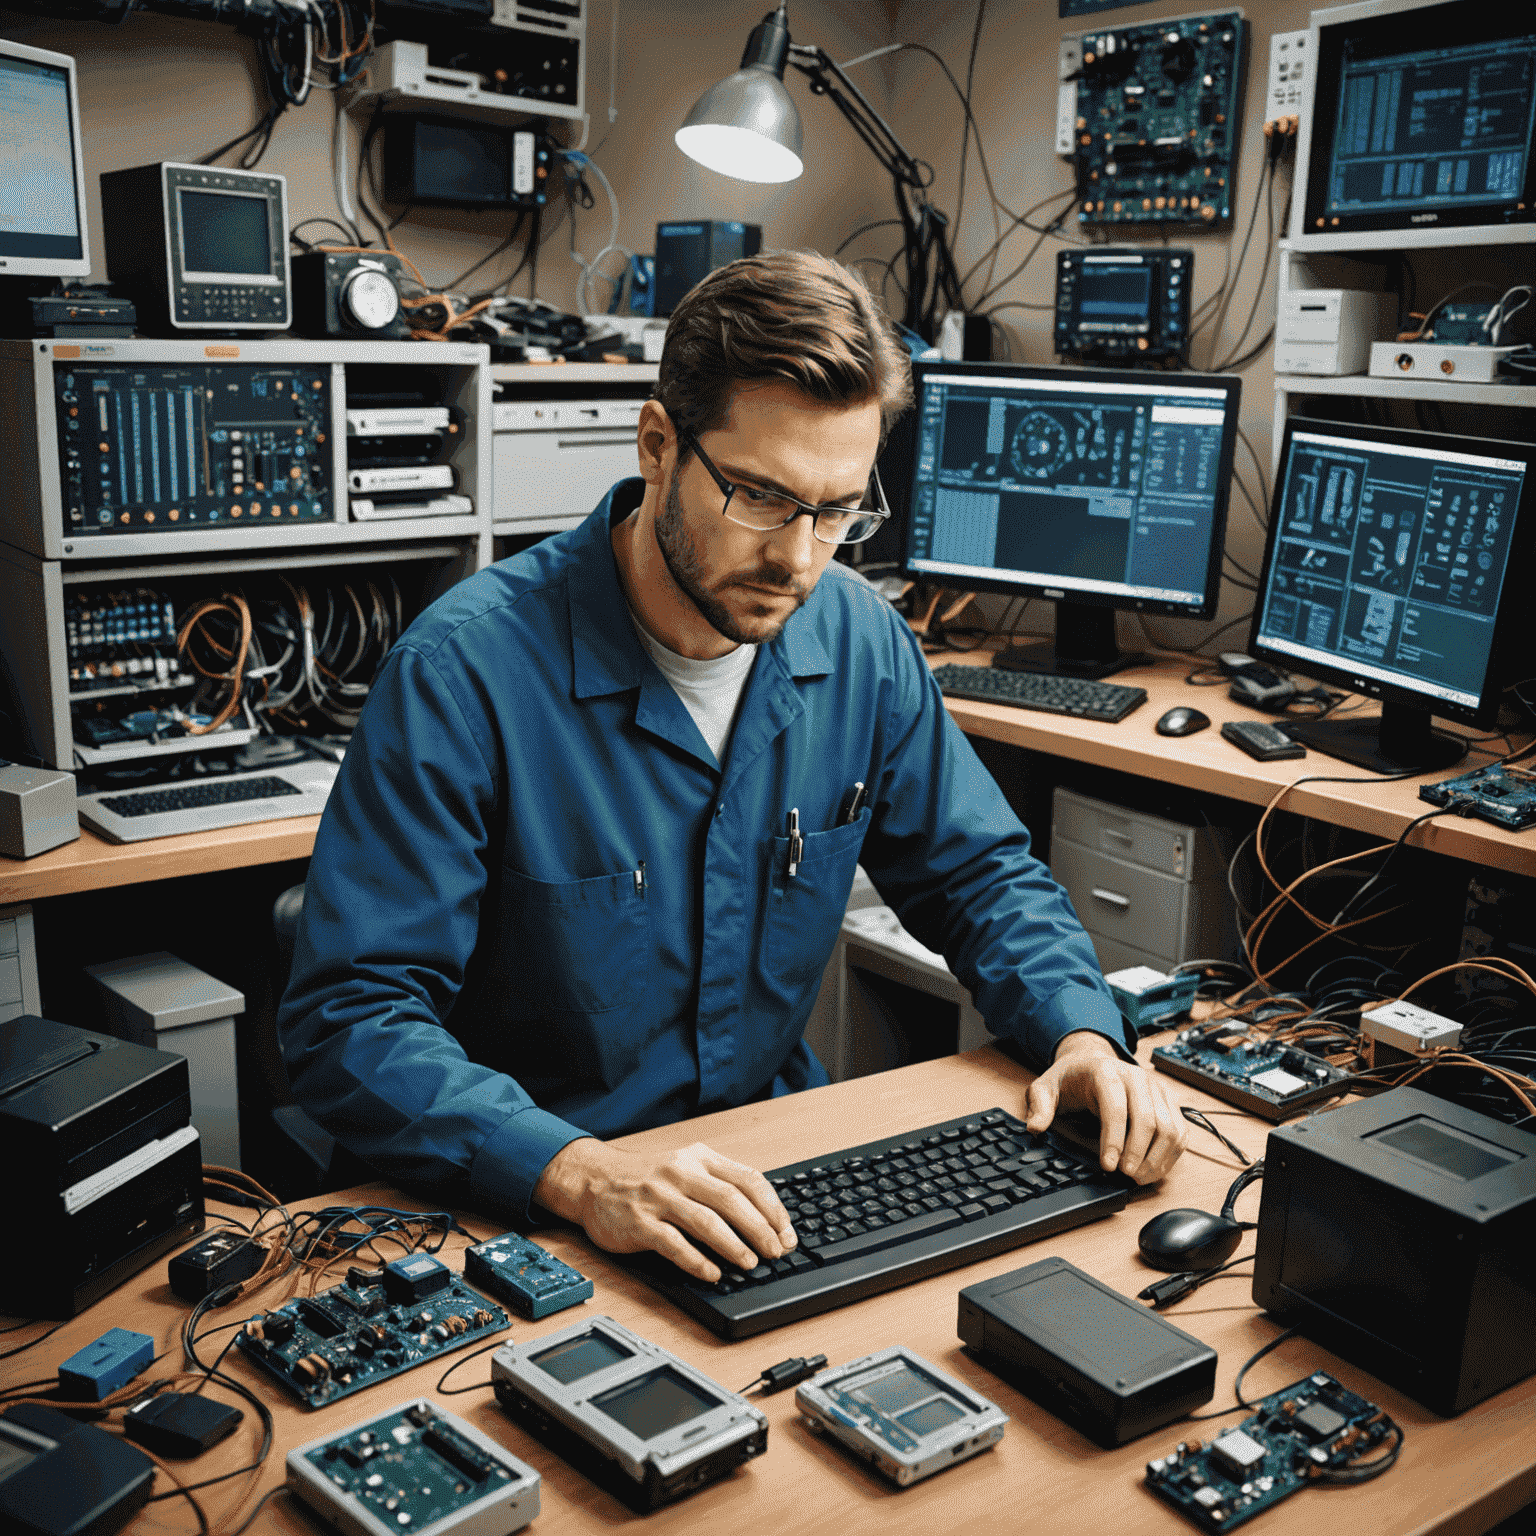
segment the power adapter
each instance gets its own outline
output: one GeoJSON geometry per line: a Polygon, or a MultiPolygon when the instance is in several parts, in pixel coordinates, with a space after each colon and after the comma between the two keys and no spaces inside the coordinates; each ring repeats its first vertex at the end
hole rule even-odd
{"type": "Polygon", "coordinates": [[[123,1422],[125,1435],[155,1454],[178,1458],[195,1457],[226,1438],[243,1419],[243,1411],[195,1394],[164,1392],[143,1400],[125,1413],[123,1422]]]}

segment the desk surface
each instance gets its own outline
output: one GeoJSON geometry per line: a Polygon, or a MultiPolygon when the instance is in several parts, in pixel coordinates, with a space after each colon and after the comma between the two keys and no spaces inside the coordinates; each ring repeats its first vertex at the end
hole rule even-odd
{"type": "MultiPolygon", "coordinates": [[[[1107,681],[1147,689],[1148,702],[1117,723],[1109,724],[957,699],[947,700],[951,715],[966,733],[1057,756],[1256,804],[1265,805],[1279,789],[1305,777],[1347,778],[1358,782],[1305,784],[1284,797],[1281,809],[1394,840],[1409,822],[1432,808],[1417,797],[1420,783],[1459,775],[1496,759],[1477,749],[1455,768],[1398,781],[1382,781],[1364,770],[1312,750],[1306,758],[1266,763],[1254,761],[1219,734],[1227,720],[1254,720],[1260,716],[1228,699],[1226,688],[1187,685],[1188,663],[1164,659],[1124,670],[1107,681]],[[1187,738],[1157,736],[1154,723],[1174,705],[1191,705],[1211,717],[1211,727],[1187,738]]],[[[1518,834],[1479,820],[1448,816],[1423,824],[1410,838],[1411,845],[1477,864],[1529,875],[1536,874],[1536,828],[1518,834]]],[[[988,664],[988,655],[940,655],[931,656],[932,664],[988,664]]],[[[1377,705],[1369,703],[1360,713],[1375,712],[1377,705]]]]}
{"type": "MultiPolygon", "coordinates": [[[[791,1391],[758,1400],[771,1424],[767,1454],[723,1482],[643,1520],[652,1532],[755,1530],[836,1533],[1029,1529],[1038,1521],[1080,1532],[1188,1533],[1193,1529],[1141,1486],[1145,1463],[1183,1437],[1176,1425],[1113,1452],[1101,1450],[970,1360],[958,1347],[956,1295],[961,1287],[1056,1254],[1132,1295],[1153,1276],[1136,1255],[1135,1232],[1155,1211],[1184,1204],[1215,1210],[1238,1165],[1213,1138],[1198,1137],[1163,1187],[1139,1193],[1125,1212],[1081,1229],[744,1342],[723,1343],[663,1302],[568,1228],[536,1234],[541,1242],[596,1281],[596,1297],[588,1305],[681,1355],[727,1387],[739,1388],[780,1358],[824,1353],[833,1364],[899,1341],[971,1383],[1011,1415],[1000,1446],[907,1490],[897,1491],[800,1423],[791,1391]]],[[[1251,1371],[1246,1390],[1257,1398],[1322,1367],[1383,1407],[1404,1427],[1406,1443],[1396,1468],[1362,1486],[1305,1490],[1263,1518],[1264,1536],[1309,1532],[1322,1520],[1352,1534],[1483,1531],[1536,1497],[1535,1377],[1451,1420],[1443,1420],[1302,1338],[1282,1345],[1251,1371]]],[[[992,1049],[984,1049],[640,1134],[620,1144],[660,1150],[703,1139],[723,1153],[764,1168],[993,1106],[1018,1109],[1027,1074],[992,1049]]],[[[448,1385],[479,1387],[459,1397],[434,1393],[443,1367],[426,1367],[317,1413],[275,1399],[269,1385],[232,1352],[226,1365],[274,1407],[277,1439],[260,1475],[202,1493],[210,1521],[232,1529],[258,1495],[283,1482],[286,1450],[418,1395],[432,1395],[541,1471],[543,1508],[533,1533],[607,1532],[642,1521],[502,1416],[488,1387],[489,1354],[464,1364],[448,1385]]],[[[112,1324],[137,1330],[175,1351],[183,1314],[158,1263],[34,1349],[3,1364],[0,1381],[40,1378],[112,1324]]],[[[1279,1331],[1252,1307],[1245,1265],[1168,1310],[1171,1320],[1219,1350],[1215,1408],[1229,1402],[1236,1367],[1279,1331]]],[[[175,1470],[185,1482],[244,1466],[258,1444],[259,1428],[251,1413],[226,1444],[175,1470]]],[[[136,1536],[196,1530],[195,1516],[183,1500],[154,1504],[127,1529],[136,1536]]],[[[253,1530],[317,1531],[284,1494],[261,1511],[253,1530]]],[[[1219,1124],[1251,1157],[1262,1154],[1266,1126],[1225,1113],[1219,1124]]],[[[580,1314],[569,1312],[532,1324],[516,1322],[508,1337],[521,1341],[554,1331],[580,1314]]],[[[281,1302],[269,1292],[245,1300],[242,1316],[281,1302]]],[[[369,1186],[368,1199],[409,1205],[383,1186],[369,1186]]],[[[478,1241],[499,1229],[479,1218],[465,1217],[478,1241]]],[[[1194,1089],[1180,1088],[1181,1101],[1221,1109],[1194,1089]]],[[[465,1244],[456,1237],[445,1252],[452,1260],[465,1244]]]]}
{"type": "MultiPolygon", "coordinates": [[[[1186,663],[1163,660],[1119,673],[1113,680],[1148,689],[1149,702],[1115,725],[955,699],[947,701],[951,714],[965,732],[1033,750],[1262,805],[1282,787],[1308,775],[1361,779],[1365,772],[1313,751],[1306,760],[1257,763],[1220,736],[1219,726],[1227,719],[1254,719],[1254,714],[1229,700],[1224,688],[1196,688],[1184,683],[1186,663]],[[1192,737],[1168,738],[1155,735],[1154,722],[1174,704],[1193,704],[1213,719],[1212,727],[1192,737]]],[[[308,857],[319,819],[308,817],[115,846],[84,830],[79,841],[24,862],[0,857],[0,905],[121,885],[308,857]]],[[[1391,839],[1429,807],[1417,797],[1419,778],[1402,781],[1308,784],[1285,796],[1283,809],[1391,839]]],[[[1411,844],[1473,863],[1524,874],[1536,874],[1536,829],[1516,834],[1481,821],[1448,816],[1425,824],[1413,834],[1411,844]]],[[[1477,752],[1462,765],[1424,779],[1448,777],[1493,759],[1477,752]]],[[[936,655],[932,662],[987,664],[984,656],[936,655]]]]}

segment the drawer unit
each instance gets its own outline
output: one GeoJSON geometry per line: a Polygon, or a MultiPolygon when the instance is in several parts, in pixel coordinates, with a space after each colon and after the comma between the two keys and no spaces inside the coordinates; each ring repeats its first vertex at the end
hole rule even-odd
{"type": "Polygon", "coordinates": [[[1187,960],[1235,954],[1236,932],[1225,874],[1227,833],[1219,827],[1196,827],[1094,799],[1057,787],[1053,801],[1051,868],[1067,891],[1107,973],[1136,964],[1166,971],[1187,960]]]}
{"type": "Polygon", "coordinates": [[[493,408],[494,444],[494,486],[493,527],[498,534],[559,531],[579,525],[618,480],[637,474],[636,430],[644,396],[628,399],[521,400],[498,402],[493,408]]]}
{"type": "Polygon", "coordinates": [[[24,1014],[41,1015],[41,1006],[31,907],[24,906],[0,907],[0,1024],[24,1014]]]}

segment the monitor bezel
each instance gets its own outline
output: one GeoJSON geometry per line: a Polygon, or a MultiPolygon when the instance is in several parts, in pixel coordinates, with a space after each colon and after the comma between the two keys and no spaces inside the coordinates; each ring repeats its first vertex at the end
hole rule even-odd
{"type": "Polygon", "coordinates": [[[1240,423],[1241,381],[1237,375],[1146,369],[1102,368],[917,359],[913,364],[915,426],[907,470],[907,507],[901,563],[904,578],[964,590],[1099,608],[1203,620],[1215,617],[1221,597],[1222,571],[1237,433],[1240,423]],[[1047,384],[1054,380],[1103,385],[1109,390],[1123,390],[1128,386],[1159,389],[1214,388],[1223,392],[1223,430],[1212,528],[1200,604],[1150,598],[1131,593],[1081,590],[1046,581],[1004,581],[976,573],[945,575],[912,566],[914,521],[912,513],[921,436],[920,415],[926,379],[936,373],[1037,380],[1047,384]]]}
{"type": "MultiPolygon", "coordinates": [[[[1353,28],[1417,11],[1466,5],[1470,11],[1475,0],[1362,0],[1311,12],[1307,43],[1310,64],[1305,103],[1300,114],[1289,237],[1290,247],[1302,252],[1532,243],[1536,238],[1536,130],[1528,154],[1522,211],[1516,209],[1510,218],[1492,216],[1488,208],[1468,206],[1462,217],[1450,209],[1436,209],[1433,222],[1413,223],[1408,207],[1398,216],[1386,214],[1343,216],[1334,228],[1307,227],[1319,207],[1315,188],[1327,186],[1332,127],[1318,133],[1318,113],[1321,106],[1330,124],[1337,99],[1338,71],[1343,43],[1353,28]]],[[[1510,35],[1531,30],[1536,23],[1511,21],[1505,29],[1510,35]]]]}
{"type": "Polygon", "coordinates": [[[0,38],[0,57],[64,70],[67,76],[75,204],[81,251],[80,257],[22,257],[0,256],[0,277],[53,278],[82,278],[90,275],[90,242],[76,63],[72,56],[0,38]]]}
{"type": "Polygon", "coordinates": [[[1516,605],[1511,594],[1532,574],[1532,553],[1536,540],[1536,444],[1427,432],[1416,429],[1364,425],[1293,415],[1286,420],[1274,481],[1274,491],[1247,650],[1255,658],[1390,705],[1406,707],[1481,729],[1495,721],[1502,698],[1504,663],[1510,656],[1516,605]],[[1404,685],[1360,676],[1345,665],[1305,658],[1266,644],[1260,634],[1269,588],[1294,437],[1299,432],[1338,436],[1341,440],[1462,453],[1480,453],[1521,460],[1526,465],[1521,498],[1516,510],[1503,589],[1476,706],[1467,706],[1404,685]]]}

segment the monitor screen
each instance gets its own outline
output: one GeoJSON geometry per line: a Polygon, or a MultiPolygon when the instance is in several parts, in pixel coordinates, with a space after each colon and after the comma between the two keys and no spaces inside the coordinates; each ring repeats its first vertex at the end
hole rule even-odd
{"type": "Polygon", "coordinates": [[[1300,234],[1311,241],[1403,231],[1411,243],[1444,228],[1466,243],[1481,225],[1507,229],[1532,222],[1536,167],[1536,19],[1528,7],[1499,8],[1468,0],[1432,6],[1378,1],[1317,13],[1316,79],[1303,165],[1299,168],[1300,234]]]}
{"type": "Polygon", "coordinates": [[[72,59],[0,40],[0,275],[72,277],[88,275],[88,261],[72,59]]]}
{"type": "Polygon", "coordinates": [[[1486,721],[1497,707],[1500,625],[1507,622],[1530,531],[1536,447],[1396,429],[1359,427],[1293,418],[1287,423],[1253,629],[1254,653],[1323,680],[1415,710],[1473,722],[1486,721]]]}
{"type": "Polygon", "coordinates": [[[914,368],[918,413],[904,566],[909,576],[958,588],[1053,598],[1059,605],[1101,607],[1109,624],[1116,607],[1204,618],[1215,612],[1240,391],[1236,379],[1133,371],[920,362],[914,368]]]}
{"type": "Polygon", "coordinates": [[[208,280],[227,275],[263,277],[271,274],[272,264],[269,225],[269,200],[267,196],[177,188],[183,276],[208,280]]]}

